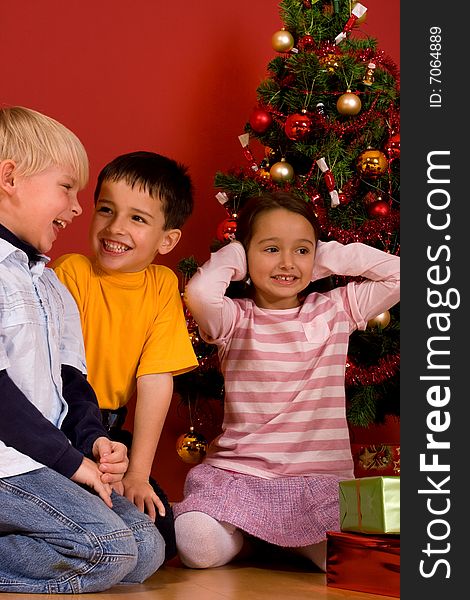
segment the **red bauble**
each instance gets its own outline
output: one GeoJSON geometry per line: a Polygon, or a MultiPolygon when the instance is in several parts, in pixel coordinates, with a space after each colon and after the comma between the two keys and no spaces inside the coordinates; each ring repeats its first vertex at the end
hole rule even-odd
{"type": "Polygon", "coordinates": [[[377,201],[370,203],[367,208],[369,216],[372,218],[377,218],[386,217],[390,215],[390,206],[387,201],[381,200],[377,200],[377,201]]]}
{"type": "Polygon", "coordinates": [[[394,159],[400,159],[400,132],[390,137],[385,147],[385,151],[387,154],[390,161],[394,159]]]}
{"type": "Polygon", "coordinates": [[[349,203],[350,202],[350,198],[348,195],[341,191],[339,191],[338,194],[339,201],[341,205],[345,205],[349,203]]]}
{"type": "Polygon", "coordinates": [[[222,242],[227,242],[235,238],[236,228],[237,224],[235,219],[231,218],[227,218],[221,222],[217,227],[216,234],[217,239],[222,242]]]}
{"type": "Polygon", "coordinates": [[[308,116],[306,112],[302,111],[301,113],[295,113],[287,117],[284,127],[284,130],[288,138],[295,141],[300,141],[306,138],[311,133],[312,127],[312,119],[308,116]]]}
{"type": "Polygon", "coordinates": [[[257,133],[264,133],[271,125],[273,120],[271,114],[267,110],[260,108],[255,108],[252,112],[249,119],[249,123],[253,130],[257,133]]]}
{"type": "Polygon", "coordinates": [[[298,42],[298,46],[299,50],[303,52],[307,52],[315,50],[316,46],[316,44],[314,38],[310,35],[304,35],[298,42]]]}

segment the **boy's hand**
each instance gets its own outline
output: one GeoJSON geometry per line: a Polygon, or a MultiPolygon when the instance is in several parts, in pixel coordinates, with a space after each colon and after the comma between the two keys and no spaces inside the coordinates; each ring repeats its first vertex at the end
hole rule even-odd
{"type": "Polygon", "coordinates": [[[127,449],[125,445],[119,442],[113,441],[105,437],[100,437],[93,443],[93,454],[98,464],[99,469],[102,474],[101,478],[104,484],[115,484],[121,481],[129,465],[129,460],[127,454],[127,449]]]}
{"type": "Polygon", "coordinates": [[[111,485],[113,491],[122,496],[124,496],[124,487],[122,481],[121,481],[111,485]]]}
{"type": "Polygon", "coordinates": [[[109,508],[112,508],[111,494],[112,490],[110,485],[102,481],[101,474],[97,464],[88,458],[84,457],[80,466],[70,479],[77,483],[83,484],[94,490],[102,499],[109,508]]]}
{"type": "Polygon", "coordinates": [[[161,517],[165,516],[165,509],[163,504],[158,496],[153,489],[147,477],[141,474],[127,472],[122,481],[124,488],[124,493],[125,497],[135,504],[140,511],[145,513],[149,516],[151,520],[155,521],[157,512],[161,517]]]}

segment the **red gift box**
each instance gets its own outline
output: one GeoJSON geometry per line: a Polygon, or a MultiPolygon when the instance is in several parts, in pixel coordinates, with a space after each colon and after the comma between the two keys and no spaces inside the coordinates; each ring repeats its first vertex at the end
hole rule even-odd
{"type": "Polygon", "coordinates": [[[400,597],[400,537],[389,535],[374,535],[338,532],[327,532],[327,586],[395,597],[400,597]]]}
{"type": "Polygon", "coordinates": [[[400,446],[395,444],[364,444],[352,443],[351,448],[354,465],[354,476],[358,478],[376,476],[400,476],[400,446]]]}

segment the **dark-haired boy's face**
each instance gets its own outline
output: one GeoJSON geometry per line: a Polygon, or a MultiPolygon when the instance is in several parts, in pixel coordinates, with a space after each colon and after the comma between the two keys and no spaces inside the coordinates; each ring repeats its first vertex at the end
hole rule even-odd
{"type": "Polygon", "coordinates": [[[104,271],[127,272],[137,272],[142,270],[152,263],[160,248],[165,241],[167,233],[164,229],[164,216],[162,210],[162,202],[158,199],[152,198],[138,187],[131,188],[125,181],[104,181],[97,199],[90,229],[90,240],[93,252],[99,264],[104,271]]]}

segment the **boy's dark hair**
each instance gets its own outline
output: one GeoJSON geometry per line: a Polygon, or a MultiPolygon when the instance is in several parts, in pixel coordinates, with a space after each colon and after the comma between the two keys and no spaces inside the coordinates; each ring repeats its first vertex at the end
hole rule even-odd
{"type": "Polygon", "coordinates": [[[104,181],[118,182],[123,180],[132,188],[137,186],[153,198],[161,200],[164,219],[164,229],[180,229],[191,214],[193,209],[193,185],[186,166],[160,154],[148,151],[137,151],[118,156],[106,165],[100,172],[98,176],[93,199],[96,204],[104,181]]]}
{"type": "Polygon", "coordinates": [[[236,235],[236,239],[241,242],[247,252],[253,233],[253,229],[254,223],[258,215],[270,210],[281,208],[299,214],[308,220],[313,227],[316,241],[318,241],[320,233],[319,223],[313,209],[312,205],[303,199],[291,193],[283,191],[267,192],[257,196],[248,199],[239,212],[237,220],[236,235]]]}

